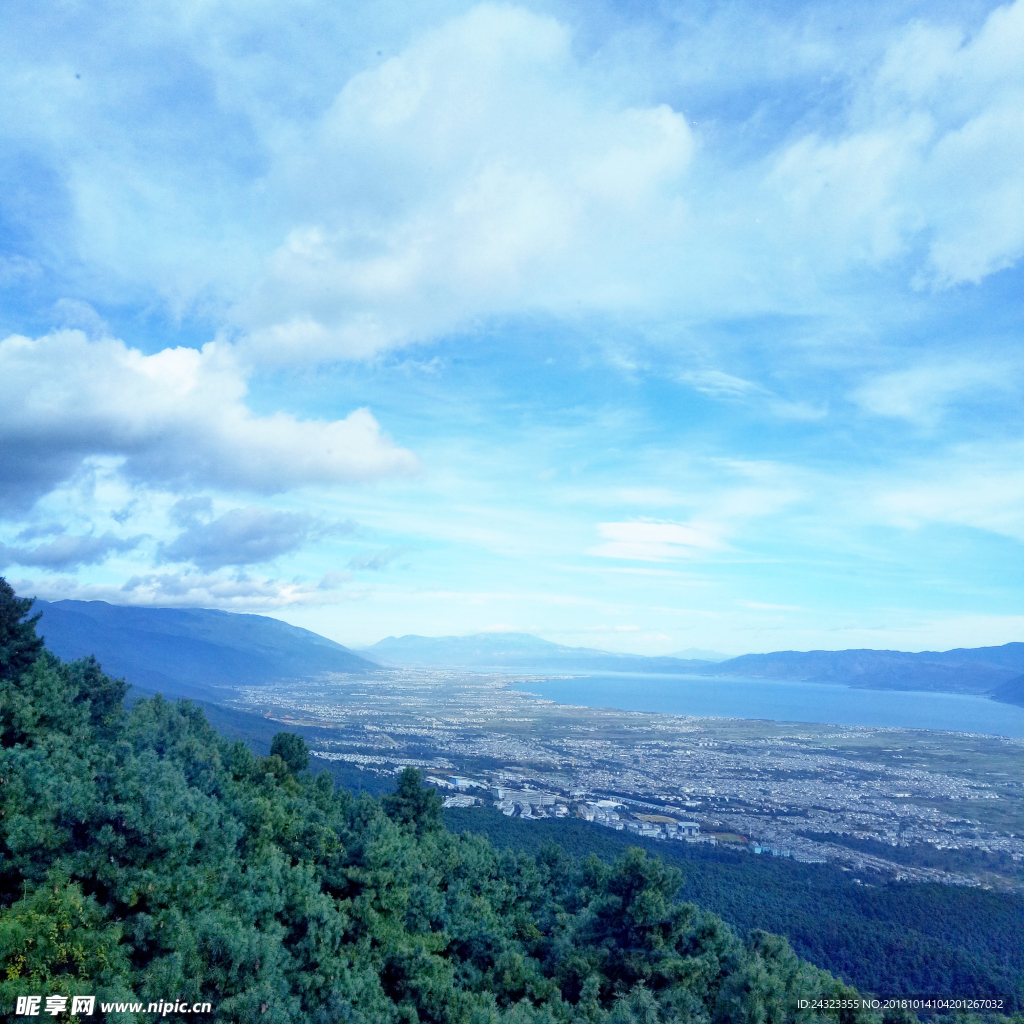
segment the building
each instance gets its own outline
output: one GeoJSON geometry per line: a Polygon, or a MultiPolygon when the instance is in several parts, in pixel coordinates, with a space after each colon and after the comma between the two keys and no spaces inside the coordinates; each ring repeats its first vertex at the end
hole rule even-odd
{"type": "Polygon", "coordinates": [[[467,795],[460,794],[446,797],[443,801],[443,805],[446,809],[450,807],[461,808],[475,806],[478,802],[477,798],[467,795]]]}

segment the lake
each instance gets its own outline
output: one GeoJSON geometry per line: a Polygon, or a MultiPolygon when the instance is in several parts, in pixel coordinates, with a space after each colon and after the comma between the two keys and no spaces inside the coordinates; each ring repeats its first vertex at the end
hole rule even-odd
{"type": "Polygon", "coordinates": [[[881,726],[947,730],[1024,737],[1024,707],[998,703],[983,697],[946,693],[857,689],[839,685],[754,679],[627,673],[609,673],[518,684],[516,688],[558,703],[625,710],[698,716],[761,719],[855,726],[881,726]]]}

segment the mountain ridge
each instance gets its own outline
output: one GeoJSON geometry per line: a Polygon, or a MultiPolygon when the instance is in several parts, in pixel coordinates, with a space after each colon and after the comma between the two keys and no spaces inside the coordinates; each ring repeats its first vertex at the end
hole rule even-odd
{"type": "Polygon", "coordinates": [[[353,650],[313,632],[270,617],[207,609],[158,609],[69,600],[54,602],[36,600],[35,610],[43,613],[39,629],[54,652],[67,660],[94,653],[109,673],[125,677],[140,690],[201,699],[219,699],[218,691],[314,677],[326,672],[373,673],[384,667],[448,667],[471,671],[526,672],[533,674],[641,673],[817,682],[872,689],[924,690],[983,695],[1008,703],[1024,705],[1024,642],[972,649],[914,652],[861,649],[838,651],[783,651],[742,655],[722,661],[630,654],[566,646],[525,633],[483,633],[466,636],[424,637],[412,634],[385,638],[371,646],[353,650]]]}
{"type": "MultiPolygon", "coordinates": [[[[587,648],[570,648],[523,633],[486,633],[460,637],[388,637],[360,651],[382,663],[400,666],[438,667],[444,665],[480,670],[544,671],[574,668],[579,671],[670,673],[716,677],[740,677],[830,683],[870,689],[924,690],[987,695],[1008,684],[1024,671],[1024,643],[1015,642],[1000,646],[973,649],[959,648],[943,652],[910,652],[863,649],[836,651],[785,651],[743,655],[720,662],[614,653],[587,648]]],[[[1017,690],[1009,689],[1010,703],[1024,702],[1024,694],[1013,700],[1017,690]]]]}
{"type": "Polygon", "coordinates": [[[710,661],[680,659],[669,656],[647,656],[565,646],[524,633],[504,632],[430,638],[410,634],[400,637],[387,637],[373,645],[359,650],[383,663],[397,666],[478,668],[495,671],[502,670],[521,671],[540,666],[602,669],[606,671],[689,672],[695,668],[713,665],[710,661]]]}
{"type": "Polygon", "coordinates": [[[94,654],[108,674],[123,677],[140,690],[196,699],[218,699],[218,690],[246,685],[264,685],[286,679],[314,677],[325,672],[377,672],[379,666],[326,637],[270,617],[203,609],[161,609],[113,605],[103,602],[35,600],[33,611],[43,613],[38,630],[54,653],[67,660],[94,654]]]}

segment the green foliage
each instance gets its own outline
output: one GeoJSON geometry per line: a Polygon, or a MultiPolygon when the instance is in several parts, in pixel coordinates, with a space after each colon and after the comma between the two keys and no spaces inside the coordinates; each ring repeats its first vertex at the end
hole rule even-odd
{"type": "Polygon", "coordinates": [[[396,791],[384,797],[381,802],[384,812],[394,821],[400,825],[410,827],[418,836],[443,828],[442,800],[436,789],[425,787],[421,771],[413,767],[406,767],[400,775],[396,791]]]}
{"type": "Polygon", "coordinates": [[[293,774],[297,774],[307,769],[310,761],[310,754],[305,740],[300,736],[294,733],[284,732],[278,732],[271,741],[270,755],[279,757],[293,774]]]}
{"type": "Polygon", "coordinates": [[[31,666],[43,649],[43,640],[35,635],[35,627],[42,614],[27,618],[33,599],[19,599],[5,579],[0,576],[0,679],[16,679],[31,666]]]}
{"type": "Polygon", "coordinates": [[[1024,898],[1022,894],[936,884],[902,883],[875,886],[854,884],[850,875],[831,865],[809,865],[785,859],[757,857],[720,848],[657,841],[618,833],[576,820],[519,821],[489,809],[450,809],[444,811],[446,826],[454,832],[471,831],[487,836],[494,845],[538,851],[553,840],[582,859],[593,853],[610,862],[634,846],[641,846],[681,871],[682,881],[676,896],[719,914],[743,935],[757,929],[784,934],[797,954],[863,991],[891,993],[967,993],[1012,996],[1017,1009],[1024,1007],[1024,898]]]}
{"type": "Polygon", "coordinates": [[[0,962],[4,965],[0,979],[0,1006],[14,1003],[18,994],[98,994],[101,998],[124,999],[129,992],[130,971],[120,925],[109,921],[94,897],[84,897],[80,885],[69,882],[63,871],[56,869],[49,873],[44,883],[8,908],[0,909],[0,962]]]}
{"type": "MultiPolygon", "coordinates": [[[[365,1024],[669,1024],[822,1020],[795,1008],[801,995],[852,996],[854,991],[796,956],[783,938],[759,933],[745,941],[718,917],[675,899],[679,873],[635,850],[610,865],[593,857],[580,862],[553,845],[532,854],[496,849],[484,838],[452,834],[441,826],[440,800],[413,769],[402,774],[396,793],[381,800],[337,790],[329,774],[296,773],[301,747],[282,741],[266,759],[218,735],[191,703],[140,699],[126,715],[118,703],[119,684],[106,678],[93,661],[63,664],[45,652],[18,676],[0,679],[0,712],[6,740],[0,751],[0,1013],[19,995],[52,991],[157,1001],[167,997],[214,1004],[217,1020],[365,1024]]],[[[859,1011],[831,1016],[832,1020],[876,1021],[859,1011]]]]}

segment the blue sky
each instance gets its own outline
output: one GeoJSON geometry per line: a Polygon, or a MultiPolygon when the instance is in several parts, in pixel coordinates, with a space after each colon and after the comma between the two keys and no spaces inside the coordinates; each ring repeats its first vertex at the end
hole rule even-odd
{"type": "Polygon", "coordinates": [[[272,614],[357,646],[391,634],[520,629],[565,643],[650,653],[864,647],[922,650],[1024,639],[1024,451],[1021,259],[1024,254],[1024,3],[752,4],[401,4],[157,2],[138,8],[100,2],[9,7],[0,39],[5,98],[0,155],[0,569],[21,593],[165,606],[203,606],[272,614]]]}

